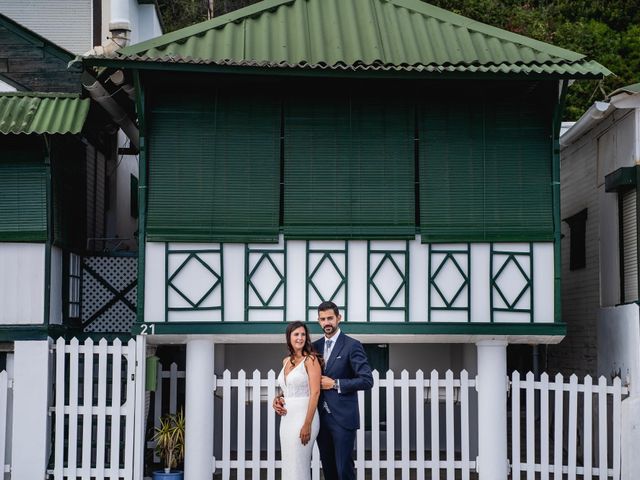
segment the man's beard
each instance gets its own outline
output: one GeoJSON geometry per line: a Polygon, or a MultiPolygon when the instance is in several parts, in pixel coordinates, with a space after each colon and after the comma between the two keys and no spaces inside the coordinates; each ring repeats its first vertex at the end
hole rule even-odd
{"type": "Polygon", "coordinates": [[[325,326],[324,329],[325,334],[330,334],[336,331],[335,327],[328,325],[329,326],[325,326]]]}

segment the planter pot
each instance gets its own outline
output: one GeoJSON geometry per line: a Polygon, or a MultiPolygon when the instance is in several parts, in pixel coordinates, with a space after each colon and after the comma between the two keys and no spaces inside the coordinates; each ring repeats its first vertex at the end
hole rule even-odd
{"type": "Polygon", "coordinates": [[[183,480],[183,471],[173,471],[166,473],[163,471],[155,471],[152,475],[153,480],[183,480]]]}

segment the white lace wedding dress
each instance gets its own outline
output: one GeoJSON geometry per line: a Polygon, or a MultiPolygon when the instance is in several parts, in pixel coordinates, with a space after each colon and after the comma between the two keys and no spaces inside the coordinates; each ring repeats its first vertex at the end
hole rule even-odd
{"type": "Polygon", "coordinates": [[[316,409],[312,423],[310,440],[306,445],[302,445],[300,438],[300,432],[307,413],[310,392],[308,375],[303,361],[294,367],[286,376],[284,366],[278,377],[278,383],[284,393],[285,407],[288,413],[281,418],[280,429],[280,439],[282,462],[282,480],[311,480],[310,470],[312,450],[319,430],[319,417],[316,409]]]}

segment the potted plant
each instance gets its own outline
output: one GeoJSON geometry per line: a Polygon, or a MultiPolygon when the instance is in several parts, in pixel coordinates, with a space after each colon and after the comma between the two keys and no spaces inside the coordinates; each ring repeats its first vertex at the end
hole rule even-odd
{"type": "Polygon", "coordinates": [[[159,471],[153,472],[153,480],[183,480],[183,472],[175,469],[179,463],[184,459],[185,421],[184,414],[181,409],[177,414],[170,414],[166,415],[160,419],[160,425],[155,428],[153,439],[156,443],[156,451],[164,465],[164,471],[159,471]]]}

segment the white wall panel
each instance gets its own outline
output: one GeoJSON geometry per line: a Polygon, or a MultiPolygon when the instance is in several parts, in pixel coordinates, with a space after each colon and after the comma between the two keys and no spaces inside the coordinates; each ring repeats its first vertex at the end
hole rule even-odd
{"type": "Polygon", "coordinates": [[[302,241],[287,241],[287,321],[303,320],[307,317],[305,301],[306,296],[305,292],[306,288],[305,270],[306,260],[306,242],[302,241]]]}
{"type": "Polygon", "coordinates": [[[410,242],[409,247],[410,256],[409,273],[410,280],[409,289],[409,321],[422,322],[427,321],[429,289],[428,288],[428,276],[426,271],[428,263],[428,250],[427,246],[422,244],[419,236],[415,241],[410,242]]]}
{"type": "Polygon", "coordinates": [[[471,322],[489,322],[491,317],[489,293],[490,291],[489,285],[490,266],[490,244],[471,244],[471,322]]]}
{"type": "Polygon", "coordinates": [[[165,319],[165,280],[166,276],[165,261],[165,244],[157,242],[147,242],[145,250],[145,276],[144,314],[145,322],[163,322],[165,319]]]}
{"type": "Polygon", "coordinates": [[[550,323],[554,322],[554,254],[553,243],[537,243],[533,245],[534,263],[534,322],[539,323],[550,323]]]}
{"type": "Polygon", "coordinates": [[[0,306],[0,325],[25,324],[43,324],[44,318],[44,287],[45,265],[45,244],[15,243],[0,243],[0,306]]]}
{"type": "Polygon", "coordinates": [[[245,246],[242,244],[225,244],[223,247],[223,256],[224,268],[223,272],[224,290],[224,321],[244,321],[245,291],[245,246]]]}
{"type": "Polygon", "coordinates": [[[56,247],[52,247],[51,252],[50,287],[50,299],[49,322],[51,324],[62,324],[63,315],[62,294],[62,285],[63,279],[62,274],[63,258],[61,249],[56,247]]]}
{"type": "Polygon", "coordinates": [[[351,241],[349,244],[349,266],[348,277],[349,281],[348,302],[348,320],[356,322],[366,321],[367,317],[367,241],[351,241]]]}

